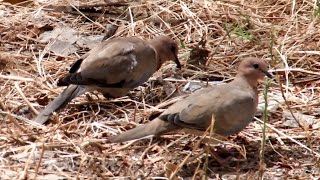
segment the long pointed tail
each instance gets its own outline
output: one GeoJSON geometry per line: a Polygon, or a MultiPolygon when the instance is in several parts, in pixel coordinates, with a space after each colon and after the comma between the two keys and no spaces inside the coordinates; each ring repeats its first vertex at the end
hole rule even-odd
{"type": "Polygon", "coordinates": [[[159,135],[172,131],[180,129],[179,127],[171,123],[161,120],[157,118],[151,121],[146,124],[138,126],[137,127],[132,129],[125,132],[109,138],[108,140],[107,138],[107,143],[118,143],[128,141],[145,137],[151,135],[159,135]]]}
{"type": "Polygon", "coordinates": [[[82,87],[78,85],[69,85],[62,93],[46,106],[46,108],[42,110],[38,116],[34,119],[34,121],[40,124],[44,124],[47,120],[48,121],[53,112],[59,110],[74,98],[86,92],[85,88],[82,87]]]}

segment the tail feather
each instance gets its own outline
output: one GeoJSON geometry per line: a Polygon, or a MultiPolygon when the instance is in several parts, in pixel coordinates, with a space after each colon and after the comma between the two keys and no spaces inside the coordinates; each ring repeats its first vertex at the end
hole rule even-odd
{"type": "Polygon", "coordinates": [[[142,138],[147,136],[154,135],[159,135],[176,130],[180,129],[181,128],[173,124],[162,120],[157,118],[157,119],[154,120],[149,122],[146,124],[138,126],[137,127],[132,129],[125,132],[109,138],[108,140],[107,138],[107,143],[118,143],[133,140],[142,138]]]}
{"type": "Polygon", "coordinates": [[[47,120],[48,121],[53,112],[54,112],[62,108],[69,102],[74,98],[86,92],[85,88],[82,87],[77,85],[69,85],[62,93],[46,106],[46,108],[42,110],[38,116],[34,119],[34,121],[40,124],[44,124],[47,120]]]}

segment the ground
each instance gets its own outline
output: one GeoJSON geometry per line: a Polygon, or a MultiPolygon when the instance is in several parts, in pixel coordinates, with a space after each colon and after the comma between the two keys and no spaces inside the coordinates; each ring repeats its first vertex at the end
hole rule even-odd
{"type": "MultiPolygon", "coordinates": [[[[202,178],[219,179],[316,179],[320,179],[319,112],[319,97],[320,37],[320,4],[314,1],[287,1],[283,0],[259,1],[250,0],[246,1],[166,1],[135,1],[135,2],[101,1],[27,1],[16,4],[0,1],[0,116],[1,120],[0,157],[0,179],[105,179],[109,178],[126,179],[170,177],[176,169],[175,179],[198,179],[202,178]],[[151,120],[183,94],[191,93],[184,87],[192,88],[200,84],[205,87],[207,82],[230,81],[235,74],[238,63],[242,58],[251,56],[258,57],[267,61],[276,78],[271,84],[267,95],[269,101],[265,136],[262,130],[263,118],[261,114],[243,131],[218,144],[211,145],[211,149],[220,158],[214,158],[206,144],[200,142],[200,137],[182,133],[175,133],[156,138],[118,144],[107,144],[103,141],[108,137],[151,120]],[[139,36],[146,39],[152,38],[160,34],[166,34],[176,39],[179,43],[179,58],[183,65],[181,70],[175,68],[173,63],[167,62],[147,83],[132,91],[125,97],[114,99],[106,99],[99,93],[90,93],[77,98],[65,108],[55,114],[50,122],[42,126],[31,122],[37,114],[64,89],[56,86],[58,79],[67,72],[73,62],[102,39],[125,36],[139,36]],[[265,144],[261,144],[262,136],[266,138],[265,144]]],[[[266,81],[262,81],[259,87],[261,100],[266,81]]],[[[258,107],[264,106],[263,99],[258,107]]]]}

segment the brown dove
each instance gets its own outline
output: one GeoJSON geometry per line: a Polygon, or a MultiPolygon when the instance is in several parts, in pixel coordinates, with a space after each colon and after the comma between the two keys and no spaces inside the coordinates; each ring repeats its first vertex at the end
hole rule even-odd
{"type": "Polygon", "coordinates": [[[152,74],[159,69],[163,63],[169,60],[173,60],[177,65],[178,68],[182,68],[177,56],[178,52],[178,44],[168,36],[159,36],[149,41],[143,40],[137,37],[124,37],[116,38],[103,42],[94,48],[73,64],[70,69],[68,74],[58,81],[58,86],[68,86],[60,95],[47,105],[47,107],[36,117],[34,121],[40,124],[44,123],[49,119],[51,114],[64,106],[74,98],[87,92],[95,90],[102,93],[106,97],[112,97],[112,98],[124,96],[131,90],[147,81],[152,74]]]}
{"type": "Polygon", "coordinates": [[[234,80],[229,83],[199,90],[182,100],[172,105],[157,118],[145,124],[115,136],[111,137],[106,141],[109,143],[117,143],[141,138],[152,135],[161,135],[161,134],[185,128],[196,130],[205,131],[210,126],[213,115],[215,118],[214,126],[213,128],[214,132],[220,135],[225,136],[231,135],[239,132],[245,128],[253,119],[258,105],[258,92],[257,90],[258,80],[263,78],[265,75],[272,79],[272,75],[267,71],[268,66],[266,62],[257,58],[252,57],[244,59],[240,64],[237,75],[234,80]]]}

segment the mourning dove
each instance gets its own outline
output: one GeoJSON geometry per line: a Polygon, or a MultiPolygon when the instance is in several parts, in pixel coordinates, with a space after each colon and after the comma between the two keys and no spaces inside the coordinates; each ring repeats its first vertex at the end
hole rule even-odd
{"type": "Polygon", "coordinates": [[[34,121],[40,124],[44,123],[49,119],[51,114],[64,106],[74,98],[87,92],[96,90],[101,93],[106,97],[112,97],[112,98],[124,96],[131,90],[147,81],[149,77],[153,75],[154,72],[158,70],[165,61],[172,60],[176,63],[178,68],[182,68],[177,56],[178,52],[178,44],[168,36],[160,36],[148,41],[143,40],[137,37],[124,37],[116,38],[103,42],[94,48],[74,63],[70,69],[68,74],[59,80],[58,86],[68,86],[58,97],[48,104],[46,108],[36,117],[34,121]]]}
{"type": "Polygon", "coordinates": [[[138,126],[135,128],[107,139],[107,143],[117,143],[141,138],[152,135],[161,135],[161,134],[185,128],[189,129],[204,131],[210,126],[213,115],[215,118],[213,129],[215,133],[224,136],[232,135],[241,131],[251,122],[255,114],[258,103],[258,92],[257,90],[258,80],[263,78],[265,75],[272,79],[272,75],[268,71],[266,62],[257,58],[251,57],[245,59],[240,63],[237,75],[234,80],[229,83],[199,90],[182,100],[172,105],[157,118],[143,125],[138,126]]]}

